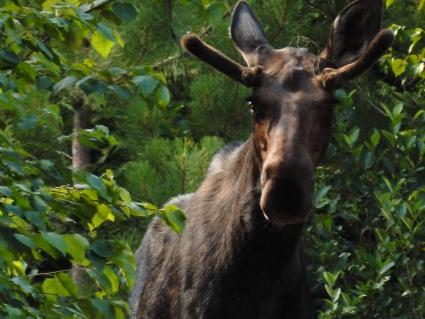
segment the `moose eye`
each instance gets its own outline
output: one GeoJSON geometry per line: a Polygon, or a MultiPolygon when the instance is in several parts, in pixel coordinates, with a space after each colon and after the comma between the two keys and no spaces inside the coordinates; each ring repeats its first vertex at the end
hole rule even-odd
{"type": "Polygon", "coordinates": [[[247,98],[246,102],[250,109],[250,111],[252,114],[256,112],[255,111],[256,107],[254,102],[253,99],[249,98],[247,98]]]}
{"type": "Polygon", "coordinates": [[[250,109],[250,111],[253,115],[256,121],[260,121],[264,119],[265,117],[265,112],[264,107],[263,107],[252,98],[248,98],[247,101],[247,103],[250,109]]]}

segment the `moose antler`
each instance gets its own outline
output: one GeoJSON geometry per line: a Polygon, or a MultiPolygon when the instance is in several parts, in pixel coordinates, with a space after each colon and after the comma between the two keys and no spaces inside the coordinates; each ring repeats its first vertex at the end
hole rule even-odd
{"type": "Polygon", "coordinates": [[[365,53],[353,62],[336,69],[330,68],[325,68],[320,76],[323,86],[327,89],[332,89],[344,82],[352,79],[363,72],[374,64],[392,45],[395,39],[394,34],[390,29],[383,29],[375,36],[369,45],[365,53]]]}
{"type": "Polygon", "coordinates": [[[233,79],[247,86],[254,86],[258,81],[263,69],[261,66],[247,67],[243,66],[229,58],[219,51],[203,42],[200,38],[193,34],[188,34],[182,37],[181,42],[182,46],[192,54],[233,79]]]}

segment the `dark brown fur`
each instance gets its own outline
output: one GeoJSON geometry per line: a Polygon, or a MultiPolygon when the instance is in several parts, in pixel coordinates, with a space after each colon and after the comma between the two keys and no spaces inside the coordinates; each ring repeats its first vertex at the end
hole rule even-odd
{"type": "Polygon", "coordinates": [[[188,220],[182,235],[175,234],[157,219],[151,225],[138,251],[138,279],[131,298],[131,306],[138,319],[230,319],[273,318],[305,319],[313,317],[308,285],[299,252],[299,239],[311,208],[314,172],[329,143],[333,94],[326,78],[332,72],[338,72],[338,84],[362,72],[381,56],[392,41],[390,31],[384,31],[378,34],[381,16],[382,0],[357,0],[343,10],[334,24],[328,46],[320,58],[301,48],[287,48],[276,50],[267,43],[260,25],[246,2],[240,1],[233,12],[231,31],[232,39],[247,63],[247,67],[240,65],[191,34],[183,38],[182,43],[192,54],[234,79],[253,88],[250,99],[253,110],[253,133],[243,145],[223,149],[213,160],[204,181],[195,193],[176,198],[172,202],[186,212],[188,220]],[[368,18],[362,20],[368,25],[358,24],[358,17],[363,14],[368,18]],[[339,68],[324,71],[326,65],[339,68]],[[346,35],[353,37],[354,47],[346,35]]]}
{"type": "Polygon", "coordinates": [[[296,250],[298,239],[303,226],[299,224],[288,227],[284,232],[275,228],[264,219],[259,208],[259,199],[260,193],[257,160],[250,137],[247,142],[228,153],[217,155],[205,180],[184,209],[187,211],[188,219],[185,231],[179,236],[171,232],[158,219],[153,223],[149,232],[149,243],[144,247],[154,264],[145,265],[146,279],[143,290],[150,293],[143,294],[140,303],[139,318],[274,318],[284,310],[289,316],[284,318],[308,318],[308,289],[304,278],[300,260],[296,250]],[[297,299],[300,294],[305,300],[297,299]]]}

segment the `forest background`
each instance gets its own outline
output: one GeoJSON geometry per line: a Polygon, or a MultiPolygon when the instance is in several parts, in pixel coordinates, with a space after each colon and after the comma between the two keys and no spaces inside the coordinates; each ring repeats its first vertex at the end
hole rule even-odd
{"type": "MultiPolygon", "coordinates": [[[[134,252],[150,219],[157,214],[175,231],[180,232],[184,226],[184,215],[174,207],[158,208],[173,196],[195,190],[201,181],[211,156],[226,143],[246,139],[251,125],[249,109],[246,104],[247,90],[183,52],[178,39],[188,31],[194,32],[235,59],[240,60],[228,36],[229,16],[235,0],[165,0],[161,1],[111,0],[0,0],[0,256],[0,318],[125,318],[128,314],[127,296],[135,278],[134,252]]],[[[336,92],[339,102],[335,109],[333,136],[326,158],[318,169],[314,202],[316,209],[309,222],[303,239],[318,318],[425,318],[425,227],[424,223],[425,201],[425,0],[386,0],[385,25],[396,32],[395,46],[373,69],[349,86],[336,92]]],[[[329,33],[331,23],[340,9],[350,1],[342,0],[251,0],[250,4],[262,22],[271,43],[276,46],[302,46],[319,53],[329,33]]]]}

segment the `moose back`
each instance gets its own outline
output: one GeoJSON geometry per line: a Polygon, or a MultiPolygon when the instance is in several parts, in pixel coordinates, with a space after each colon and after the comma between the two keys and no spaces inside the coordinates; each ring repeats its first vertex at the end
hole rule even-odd
{"type": "Polygon", "coordinates": [[[392,44],[394,37],[390,30],[380,30],[383,4],[381,0],[359,0],[353,2],[341,11],[332,26],[329,40],[319,57],[304,48],[287,47],[280,49],[273,48],[267,41],[261,26],[248,4],[241,0],[233,11],[230,31],[232,40],[246,62],[244,66],[230,59],[192,34],[182,37],[182,44],[190,53],[236,81],[253,89],[249,101],[253,116],[252,132],[244,144],[222,149],[212,160],[205,178],[196,192],[175,198],[171,202],[186,212],[188,220],[182,235],[175,234],[158,220],[152,222],[137,253],[138,265],[138,277],[130,302],[134,317],[141,319],[165,319],[192,318],[196,319],[313,318],[313,311],[304,269],[299,253],[298,242],[312,206],[314,171],[325,152],[329,143],[334,90],[363,72],[377,61],[392,44]]]}

